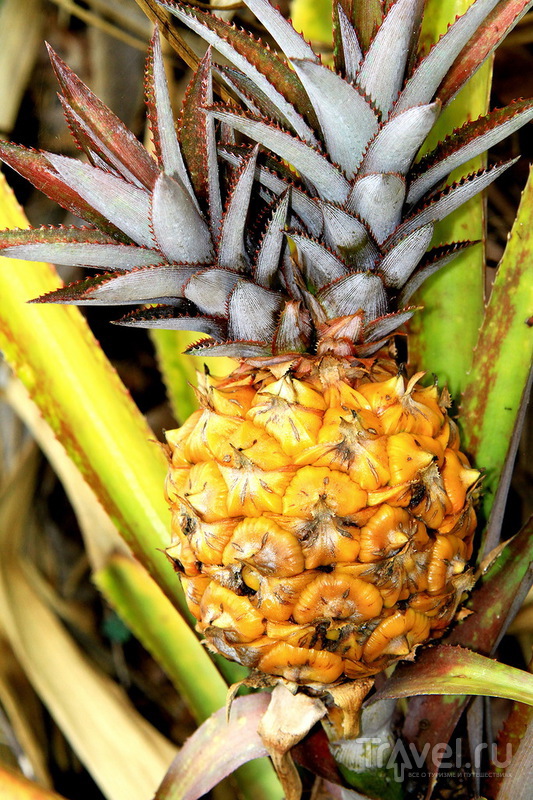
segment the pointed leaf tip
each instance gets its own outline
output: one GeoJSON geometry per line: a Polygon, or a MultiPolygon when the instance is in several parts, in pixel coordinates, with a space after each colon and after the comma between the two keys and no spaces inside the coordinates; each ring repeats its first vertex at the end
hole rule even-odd
{"type": "Polygon", "coordinates": [[[194,205],[200,210],[186,169],[175,128],[174,119],[164,65],[159,32],[156,27],[152,36],[147,56],[146,85],[148,113],[154,146],[163,171],[171,177],[175,177],[182,183],[194,205]]]}
{"type": "MultiPolygon", "coordinates": [[[[156,163],[145,148],[125,125],[79,78],[65,63],[49,45],[47,45],[52,65],[68,108],[82,123],[85,129],[84,133],[93,150],[112,168],[117,170],[123,177],[141,187],[151,189],[159,172],[156,163]],[[109,131],[113,131],[113,136],[109,136],[109,131]]],[[[80,145],[85,143],[80,139],[80,145]]]]}

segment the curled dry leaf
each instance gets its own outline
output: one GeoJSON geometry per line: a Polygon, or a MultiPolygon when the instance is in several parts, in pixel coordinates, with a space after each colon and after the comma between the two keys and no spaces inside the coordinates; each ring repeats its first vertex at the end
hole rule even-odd
{"type": "MultiPolygon", "coordinates": [[[[268,707],[270,696],[263,693],[236,698],[232,703],[230,719],[226,721],[226,710],[222,708],[214,714],[190,737],[174,760],[155,796],[154,800],[198,800],[225,777],[250,760],[266,756],[267,751],[258,733],[257,729],[262,715],[268,707]]],[[[272,800],[279,800],[273,796],[272,800]]]]}

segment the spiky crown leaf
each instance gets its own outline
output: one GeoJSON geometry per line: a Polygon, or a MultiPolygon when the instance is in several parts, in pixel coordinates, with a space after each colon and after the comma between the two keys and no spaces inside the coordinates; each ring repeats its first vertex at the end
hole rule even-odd
{"type": "Polygon", "coordinates": [[[532,4],[533,0],[476,0],[422,59],[416,53],[424,0],[396,0],[388,4],[334,1],[335,71],[323,65],[311,47],[267,0],[244,0],[280,48],[277,54],[248,34],[194,7],[169,1],[160,4],[211,45],[189,85],[176,133],[157,31],[151,42],[146,73],[147,100],[155,153],[153,158],[108,108],[50,51],[62,92],[61,100],[68,123],[89,163],[0,142],[0,157],[59,203],[88,222],[90,227],[7,231],[0,234],[3,255],[111,270],[38,299],[50,303],[159,305],[127,314],[122,325],[196,330],[211,336],[191,350],[241,358],[328,350],[364,357],[373,354],[415,311],[404,305],[424,280],[472,243],[464,242],[429,250],[434,225],[496,179],[512,162],[499,164],[442,189],[449,173],[533,119],[533,101],[519,101],[460,128],[416,164],[416,156],[447,102],[532,4]],[[241,107],[213,104],[212,73],[241,101],[241,107]],[[211,47],[225,57],[231,66],[212,65],[211,47]],[[245,137],[236,143],[234,131],[245,137]]]}

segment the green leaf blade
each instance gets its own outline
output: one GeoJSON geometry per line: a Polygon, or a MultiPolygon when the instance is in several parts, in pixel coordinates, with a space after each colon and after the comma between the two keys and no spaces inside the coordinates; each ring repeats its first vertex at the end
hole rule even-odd
{"type": "MultiPolygon", "coordinates": [[[[468,607],[471,613],[454,627],[442,643],[472,648],[483,654],[492,656],[510,622],[514,617],[531,585],[532,577],[533,542],[531,537],[533,522],[529,522],[503,549],[482,575],[473,591],[468,607]]],[[[411,698],[403,727],[403,735],[416,745],[419,753],[429,746],[429,753],[441,742],[448,742],[469,700],[467,695],[456,696],[422,695],[411,698]]],[[[397,668],[398,675],[409,674],[410,665],[402,665],[397,668]]]]}
{"type": "MultiPolygon", "coordinates": [[[[483,316],[483,284],[484,254],[479,246],[459,256],[454,263],[430,278],[414,296],[412,302],[423,307],[423,311],[415,316],[409,326],[409,357],[412,364],[437,375],[440,383],[447,385],[453,397],[458,397],[463,389],[472,363],[472,355],[483,316]]],[[[491,72],[490,64],[486,64],[445,110],[424,146],[427,153],[444,137],[467,120],[476,118],[487,111],[491,72]]],[[[462,240],[484,240],[483,200],[477,195],[436,226],[433,245],[462,240]]],[[[429,0],[425,12],[420,44],[424,52],[447,29],[447,25],[471,5],[471,0],[457,0],[445,4],[437,0],[429,0]]],[[[470,161],[451,174],[449,183],[485,166],[483,159],[479,157],[470,161]]]]}
{"type": "Polygon", "coordinates": [[[94,574],[94,581],[107,599],[118,612],[129,628],[153,656],[173,682],[198,722],[202,722],[225,703],[227,686],[211,660],[191,629],[154,582],[149,577],[138,563],[123,556],[113,556],[105,567],[94,574]]]}
{"type": "Polygon", "coordinates": [[[520,410],[522,398],[528,382],[533,354],[533,331],[530,318],[533,306],[533,284],[531,280],[531,255],[533,251],[533,233],[530,222],[533,214],[533,172],[522,196],[520,208],[503,258],[499,267],[475,351],[474,365],[469,375],[463,398],[461,420],[466,448],[486,474],[483,489],[482,510],[484,517],[488,519],[520,410]]]}
{"type": "Polygon", "coordinates": [[[415,665],[408,671],[393,675],[382,688],[371,698],[371,704],[385,698],[411,697],[418,694],[439,695],[477,695],[506,698],[533,705],[533,675],[524,671],[492,660],[486,657],[460,647],[447,645],[442,645],[426,649],[416,661],[415,665]]]}
{"type": "MultiPolygon", "coordinates": [[[[133,402],[76,308],[65,306],[30,305],[27,301],[61,286],[52,266],[38,262],[24,262],[1,258],[0,263],[0,347],[7,361],[21,379],[35,402],[136,555],[174,601],[179,604],[182,596],[178,581],[160,549],[166,547],[170,540],[170,521],[162,490],[166,472],[166,459],[153,434],[133,402]]],[[[0,176],[0,227],[27,227],[27,222],[2,176],[0,176]]]]}

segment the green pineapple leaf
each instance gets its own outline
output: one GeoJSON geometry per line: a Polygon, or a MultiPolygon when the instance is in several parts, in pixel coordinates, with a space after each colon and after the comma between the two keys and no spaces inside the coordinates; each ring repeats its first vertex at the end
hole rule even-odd
{"type": "Polygon", "coordinates": [[[533,251],[533,234],[530,223],[533,212],[533,173],[529,173],[529,181],[523,193],[519,210],[502,260],[498,269],[476,347],[473,367],[468,377],[463,398],[461,420],[466,446],[486,472],[483,484],[482,506],[485,522],[489,518],[519,415],[523,397],[527,395],[527,388],[533,355],[533,330],[531,324],[531,311],[533,307],[533,288],[531,280],[531,255],[533,251]]]}
{"type": "MultiPolygon", "coordinates": [[[[472,354],[483,315],[483,282],[484,254],[481,246],[465,252],[449,266],[429,278],[411,300],[414,304],[423,306],[423,311],[415,316],[409,326],[409,355],[411,363],[418,369],[431,369],[441,384],[447,384],[452,396],[458,400],[472,362],[472,354]]],[[[487,111],[490,76],[490,66],[484,66],[443,113],[425,145],[426,152],[432,150],[445,136],[468,120],[476,118],[487,111]]],[[[484,241],[483,202],[479,196],[471,199],[447,218],[437,223],[434,235],[434,244],[463,240],[484,241]]],[[[456,14],[464,12],[470,4],[470,0],[455,0],[445,4],[437,0],[429,0],[425,10],[420,46],[424,52],[445,30],[456,14]]],[[[473,170],[483,167],[484,159],[480,157],[452,173],[450,181],[459,179],[473,170]]]]}
{"type": "MultiPolygon", "coordinates": [[[[503,549],[482,575],[473,591],[468,605],[469,615],[456,625],[443,641],[447,644],[459,645],[471,648],[486,655],[492,656],[530,588],[533,580],[531,565],[533,558],[533,523],[529,522],[503,549]]],[[[421,695],[410,699],[403,727],[403,733],[407,740],[415,744],[420,753],[429,747],[429,753],[433,753],[436,745],[449,741],[458,722],[469,701],[469,696],[421,695]]],[[[398,666],[397,674],[407,676],[412,673],[411,680],[416,684],[417,665],[398,666]]],[[[429,763],[432,756],[428,756],[428,769],[432,768],[429,763]]]]}
{"type": "Polygon", "coordinates": [[[93,579],[111,605],[120,610],[121,617],[136,637],[154,657],[172,681],[199,723],[225,704],[227,686],[211,660],[207,658],[197,659],[197,638],[183,617],[178,614],[168,599],[135,561],[120,555],[110,557],[105,567],[94,574],[93,579]]]}
{"type": "Polygon", "coordinates": [[[520,703],[514,703],[512,708],[503,726],[498,735],[496,757],[489,765],[489,776],[485,783],[484,788],[488,798],[496,797],[500,800],[526,800],[531,787],[524,780],[531,763],[531,749],[533,745],[533,707],[520,703]]]}
{"type": "Polygon", "coordinates": [[[422,694],[449,695],[479,695],[505,698],[533,705],[533,676],[527,672],[501,663],[461,647],[446,645],[439,645],[432,648],[428,648],[417,658],[416,669],[416,680],[413,679],[412,671],[393,674],[384,686],[373,695],[369,702],[371,704],[386,698],[399,698],[422,694]]]}
{"type": "MultiPolygon", "coordinates": [[[[180,604],[181,592],[170,565],[158,550],[168,544],[168,513],[161,490],[166,473],[166,460],[148,427],[91,334],[79,311],[73,307],[28,304],[28,300],[58,288],[59,281],[49,264],[1,259],[0,264],[0,346],[6,359],[22,380],[29,392],[114,521],[133,551],[171,598],[180,604]]],[[[27,223],[4,179],[0,175],[0,225],[24,228],[27,223]]]]}

